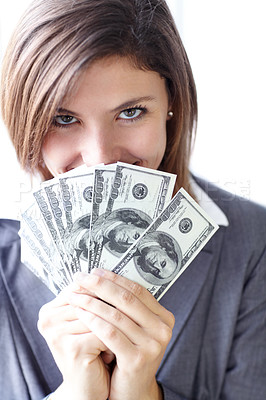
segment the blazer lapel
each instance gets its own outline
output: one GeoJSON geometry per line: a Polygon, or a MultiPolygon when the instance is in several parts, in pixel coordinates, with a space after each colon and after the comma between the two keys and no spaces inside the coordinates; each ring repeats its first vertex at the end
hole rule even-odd
{"type": "Polygon", "coordinates": [[[4,270],[6,285],[12,303],[15,310],[21,326],[39,366],[42,373],[51,390],[58,386],[61,381],[61,375],[55,364],[53,357],[44,339],[38,331],[37,326],[38,314],[42,305],[50,301],[54,298],[53,294],[25,265],[20,262],[20,241],[15,241],[10,247],[6,249],[8,262],[4,270]]]}
{"type": "Polygon", "coordinates": [[[217,264],[217,260],[219,257],[224,233],[224,229],[220,228],[202,250],[183,273],[171,287],[167,293],[163,297],[160,301],[162,305],[174,314],[175,318],[175,326],[174,326],[171,340],[167,348],[158,371],[159,372],[163,365],[172,347],[177,340],[193,309],[196,302],[207,279],[212,274],[212,280],[216,272],[212,270],[217,264]]]}

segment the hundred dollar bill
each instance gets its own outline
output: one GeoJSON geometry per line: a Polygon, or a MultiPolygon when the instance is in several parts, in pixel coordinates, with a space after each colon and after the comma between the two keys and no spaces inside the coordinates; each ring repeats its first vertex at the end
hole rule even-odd
{"type": "Polygon", "coordinates": [[[49,204],[52,215],[52,220],[54,224],[61,242],[62,241],[65,233],[66,225],[64,220],[64,216],[62,198],[59,182],[58,178],[53,178],[53,179],[46,181],[42,183],[42,193],[45,193],[47,199],[49,204]]]}
{"type": "Polygon", "coordinates": [[[131,247],[118,262],[112,271],[140,284],[149,290],[157,300],[159,300],[188,266],[217,230],[218,226],[200,207],[189,195],[182,187],[165,209],[154,221],[142,235],[131,247]]]}
{"type": "Polygon", "coordinates": [[[92,240],[92,237],[95,237],[94,233],[94,225],[97,220],[96,228],[98,233],[103,219],[102,217],[105,213],[108,201],[111,191],[116,169],[116,164],[110,164],[108,165],[103,165],[95,168],[94,173],[94,181],[93,200],[92,205],[90,226],[89,245],[88,272],[94,267],[94,256],[97,251],[97,240],[92,240]]]}
{"type": "Polygon", "coordinates": [[[76,168],[58,176],[58,177],[51,180],[43,183],[42,186],[45,190],[50,204],[53,211],[55,221],[58,228],[61,233],[60,237],[64,237],[66,231],[72,228],[73,224],[72,211],[73,213],[73,207],[71,195],[73,194],[73,187],[71,191],[70,191],[67,183],[65,183],[67,179],[72,179],[71,182],[73,182],[73,180],[77,180],[75,187],[81,186],[82,187],[77,189],[79,193],[81,189],[85,191],[86,199],[90,195],[91,189],[91,185],[87,191],[86,189],[88,185],[83,183],[84,177],[93,173],[93,169],[86,166],[87,165],[83,165],[76,168]]]}
{"type": "Polygon", "coordinates": [[[71,257],[75,259],[75,263],[79,265],[82,271],[87,272],[88,270],[88,250],[89,240],[90,224],[92,208],[93,187],[94,177],[94,168],[87,168],[86,173],[75,175],[59,177],[59,181],[62,203],[64,214],[64,228],[63,243],[67,254],[71,257]]]}
{"type": "MultiPolygon", "coordinates": [[[[72,170],[48,181],[42,182],[42,190],[44,190],[49,204],[52,215],[52,222],[55,228],[57,235],[53,232],[53,237],[56,237],[56,242],[61,254],[64,253],[64,258],[70,267],[71,272],[73,273],[81,269],[81,263],[80,252],[75,251],[74,246],[70,247],[70,239],[69,241],[74,222],[71,214],[80,212],[80,208],[78,208],[79,203],[76,203],[73,212],[73,201],[76,201],[76,195],[73,196],[73,188],[69,191],[69,186],[64,180],[71,179],[77,182],[75,186],[76,188],[80,185],[82,186],[82,177],[87,176],[91,170],[83,164],[82,166],[72,170]]],[[[50,227],[51,225],[51,221],[49,221],[50,227]]]]}
{"type": "Polygon", "coordinates": [[[63,232],[59,230],[57,225],[54,220],[53,215],[54,211],[50,204],[46,194],[45,188],[43,187],[33,193],[34,197],[39,208],[41,212],[45,225],[59,252],[61,258],[68,272],[72,275],[79,270],[79,265],[75,264],[75,260],[69,258],[66,253],[64,247],[62,240],[62,236],[63,232]]]}
{"type": "Polygon", "coordinates": [[[70,274],[59,254],[58,250],[49,233],[44,222],[39,208],[34,201],[21,215],[21,224],[24,234],[30,230],[35,239],[36,247],[42,248],[46,255],[49,261],[54,267],[54,269],[59,270],[62,275],[62,277],[70,282],[71,278],[70,274]]]}
{"type": "Polygon", "coordinates": [[[164,208],[167,203],[171,200],[177,175],[161,171],[119,162],[117,164],[115,177],[110,196],[108,202],[106,211],[109,215],[113,210],[126,207],[127,208],[135,208],[147,213],[152,219],[156,218],[164,208]]]}
{"type": "Polygon", "coordinates": [[[27,229],[25,223],[22,222],[22,225],[19,233],[21,237],[21,259],[24,264],[44,283],[56,294],[65,287],[69,284],[69,282],[64,273],[64,270],[59,270],[51,263],[43,249],[36,241],[36,238],[31,231],[27,229]]]}
{"type": "Polygon", "coordinates": [[[98,267],[112,269],[126,251],[139,237],[169,202],[172,196],[176,178],[176,175],[160,171],[118,162],[113,184],[106,209],[105,214],[95,222],[93,231],[91,233],[91,242],[93,241],[95,245],[94,262],[93,267],[98,267]]]}

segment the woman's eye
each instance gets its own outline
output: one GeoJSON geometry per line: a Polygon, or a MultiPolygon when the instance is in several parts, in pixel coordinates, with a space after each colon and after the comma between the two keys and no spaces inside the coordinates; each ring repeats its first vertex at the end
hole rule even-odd
{"type": "Polygon", "coordinates": [[[131,119],[136,119],[142,115],[144,111],[144,109],[142,108],[132,108],[124,110],[119,114],[118,119],[130,120],[131,119]]]}
{"type": "Polygon", "coordinates": [[[55,117],[54,120],[55,125],[69,125],[74,123],[78,121],[77,120],[75,117],[68,115],[59,115],[55,117]]]}
{"type": "Polygon", "coordinates": [[[134,238],[135,240],[139,238],[140,236],[140,234],[139,233],[135,233],[134,236],[134,238]]]}

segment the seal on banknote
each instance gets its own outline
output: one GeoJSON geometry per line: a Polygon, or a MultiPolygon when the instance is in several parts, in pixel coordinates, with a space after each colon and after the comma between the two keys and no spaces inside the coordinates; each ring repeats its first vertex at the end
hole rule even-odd
{"type": "Polygon", "coordinates": [[[83,192],[83,198],[88,202],[92,202],[93,192],[93,187],[91,186],[89,186],[85,188],[83,192]]]}
{"type": "Polygon", "coordinates": [[[181,219],[180,223],[179,224],[179,229],[181,233],[189,233],[191,231],[193,224],[191,219],[186,217],[186,218],[181,219]]]}
{"type": "Polygon", "coordinates": [[[147,196],[148,192],[148,188],[145,184],[141,183],[137,183],[139,184],[135,184],[132,189],[132,193],[135,199],[136,198],[138,200],[142,200],[147,196]]]}

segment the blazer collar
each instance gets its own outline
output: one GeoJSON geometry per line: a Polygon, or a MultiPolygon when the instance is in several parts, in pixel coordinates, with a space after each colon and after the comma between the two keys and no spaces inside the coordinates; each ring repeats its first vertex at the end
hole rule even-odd
{"type": "Polygon", "coordinates": [[[190,179],[189,183],[192,190],[195,195],[198,202],[198,203],[207,214],[220,226],[228,226],[229,222],[226,215],[225,214],[221,209],[208,195],[198,184],[195,179],[191,176],[190,179]]]}

